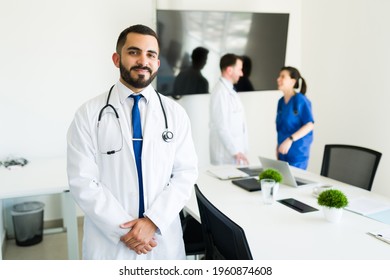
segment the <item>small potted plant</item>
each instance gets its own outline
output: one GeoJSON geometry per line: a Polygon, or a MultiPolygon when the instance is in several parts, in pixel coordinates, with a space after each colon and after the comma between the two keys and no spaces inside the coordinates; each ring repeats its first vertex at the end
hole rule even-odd
{"type": "Polygon", "coordinates": [[[339,222],[341,218],[343,208],[347,206],[348,204],[348,200],[344,193],[342,191],[335,189],[330,189],[324,191],[319,194],[318,199],[318,204],[323,207],[324,214],[326,219],[331,222],[339,222]]]}
{"type": "Polygon", "coordinates": [[[259,175],[259,182],[263,179],[273,179],[275,182],[274,190],[274,194],[276,194],[279,188],[279,183],[282,182],[283,178],[283,177],[279,171],[275,169],[270,168],[263,170],[259,175]]]}

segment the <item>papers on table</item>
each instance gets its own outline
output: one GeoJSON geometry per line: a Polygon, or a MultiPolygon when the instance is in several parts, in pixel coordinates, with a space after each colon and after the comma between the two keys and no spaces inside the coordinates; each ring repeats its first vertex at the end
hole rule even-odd
{"type": "Polygon", "coordinates": [[[243,178],[248,177],[250,176],[246,173],[240,170],[239,170],[234,166],[217,166],[209,169],[208,172],[209,174],[218,178],[222,180],[234,179],[239,178],[243,178]]]}
{"type": "Polygon", "coordinates": [[[386,210],[379,212],[368,215],[366,216],[373,219],[390,225],[390,209],[388,210],[386,210]]]}
{"type": "Polygon", "coordinates": [[[362,215],[368,216],[368,215],[388,210],[390,210],[390,204],[385,203],[372,199],[364,197],[358,197],[360,198],[356,198],[349,201],[349,205],[344,209],[346,209],[350,211],[355,212],[362,215]]]}
{"type": "Polygon", "coordinates": [[[344,209],[354,212],[368,217],[379,221],[385,223],[390,224],[390,204],[382,202],[372,199],[364,197],[358,197],[360,198],[351,199],[348,206],[344,209]]]}
{"type": "Polygon", "coordinates": [[[387,229],[384,229],[377,231],[368,232],[368,234],[376,238],[389,244],[390,244],[390,228],[385,228],[387,229]]]}

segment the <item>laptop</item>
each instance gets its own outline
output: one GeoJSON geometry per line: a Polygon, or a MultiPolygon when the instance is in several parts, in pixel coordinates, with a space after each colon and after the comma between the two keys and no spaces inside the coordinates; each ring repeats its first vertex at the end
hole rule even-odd
{"type": "Polygon", "coordinates": [[[263,168],[258,166],[254,166],[256,167],[238,167],[237,169],[246,173],[250,176],[252,177],[256,176],[260,176],[259,175],[263,170],[263,168]]]}
{"type": "Polygon", "coordinates": [[[206,171],[211,175],[222,180],[227,180],[232,179],[249,177],[250,176],[246,173],[238,169],[234,166],[228,165],[223,165],[221,166],[214,166],[210,168],[210,169],[206,171]]]}
{"type": "Polygon", "coordinates": [[[293,187],[299,187],[306,186],[304,187],[313,186],[317,186],[320,184],[317,182],[311,181],[306,179],[294,177],[291,171],[290,166],[287,162],[283,161],[266,158],[260,156],[259,159],[264,169],[272,168],[277,170],[282,174],[283,178],[282,184],[287,185],[293,187]]]}

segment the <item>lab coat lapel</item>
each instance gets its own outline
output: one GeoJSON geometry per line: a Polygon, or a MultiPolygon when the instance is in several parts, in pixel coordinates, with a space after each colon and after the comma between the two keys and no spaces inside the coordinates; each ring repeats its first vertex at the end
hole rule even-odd
{"type": "MultiPolygon", "coordinates": [[[[153,158],[149,155],[153,150],[153,144],[157,139],[159,131],[162,131],[162,126],[160,129],[160,124],[161,120],[160,119],[162,115],[161,109],[158,102],[156,94],[153,92],[149,95],[149,101],[147,105],[146,116],[143,131],[143,144],[142,159],[148,159],[153,158]]],[[[148,171],[145,169],[152,165],[148,164],[145,164],[145,160],[143,160],[143,170],[148,171]]],[[[149,88],[150,91],[154,90],[151,88],[149,88]]]]}

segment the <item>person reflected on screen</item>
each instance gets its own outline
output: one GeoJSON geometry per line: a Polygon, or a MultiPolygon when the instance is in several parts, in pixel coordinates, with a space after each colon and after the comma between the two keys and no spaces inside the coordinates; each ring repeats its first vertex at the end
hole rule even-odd
{"type": "Polygon", "coordinates": [[[232,86],[239,80],[242,75],[242,59],[237,55],[229,53],[221,57],[220,64],[221,76],[213,89],[211,93],[210,106],[210,159],[212,164],[217,165],[229,164],[236,165],[249,165],[246,155],[248,151],[248,135],[244,109],[239,95],[232,86]]]}
{"type": "Polygon", "coordinates": [[[283,95],[278,102],[276,122],[277,136],[277,158],[287,162],[291,165],[303,169],[307,169],[310,153],[310,148],[313,141],[314,120],[313,116],[311,103],[305,94],[307,89],[306,81],[301,75],[299,71],[294,67],[286,66],[281,68],[277,82],[278,89],[282,91],[283,95]]]}
{"type": "Polygon", "coordinates": [[[120,71],[119,81],[107,92],[84,103],[76,113],[67,133],[67,169],[70,192],[84,214],[83,259],[121,259],[132,260],[185,259],[185,250],[179,213],[190,198],[198,174],[196,154],[191,133],[190,121],[184,109],[173,100],[158,93],[151,84],[156,75],[160,65],[159,54],[160,48],[158,36],[152,29],[143,25],[133,25],[122,31],[117,40],[116,50],[112,56],[113,63],[120,71]]]}
{"type": "Polygon", "coordinates": [[[163,22],[157,21],[157,28],[159,35],[160,52],[159,55],[160,65],[158,70],[157,89],[159,92],[167,96],[172,95],[173,91],[173,87],[175,76],[175,72],[177,68],[178,61],[180,60],[180,54],[182,50],[182,44],[175,39],[176,38],[171,38],[164,35],[166,28],[163,22]]]}
{"type": "Polygon", "coordinates": [[[243,70],[243,75],[238,81],[235,85],[235,88],[237,92],[243,92],[254,91],[254,88],[251,81],[250,81],[249,77],[251,73],[252,67],[252,63],[251,59],[247,56],[242,56],[243,62],[243,67],[242,72],[243,70]]]}
{"type": "Polygon", "coordinates": [[[191,57],[192,63],[190,67],[183,70],[179,73],[175,79],[174,84],[174,93],[173,98],[179,99],[181,95],[196,94],[201,94],[209,92],[209,84],[207,79],[202,75],[201,71],[204,67],[206,65],[208,56],[209,50],[203,47],[198,47],[193,50],[191,57]]]}

